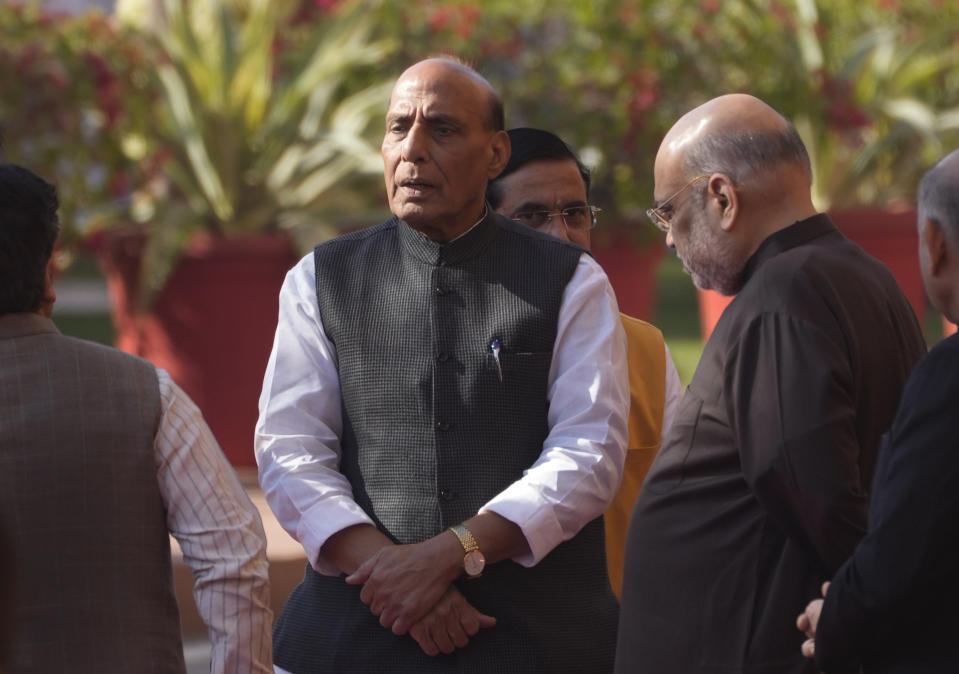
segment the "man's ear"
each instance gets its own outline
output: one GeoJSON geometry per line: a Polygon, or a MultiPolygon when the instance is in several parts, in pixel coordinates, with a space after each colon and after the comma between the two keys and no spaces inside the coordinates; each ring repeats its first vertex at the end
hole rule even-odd
{"type": "Polygon", "coordinates": [[[925,217],[921,231],[921,245],[925,247],[930,264],[929,269],[932,276],[940,276],[949,259],[949,252],[943,229],[937,221],[925,217]]]}
{"type": "Polygon", "coordinates": [[[720,221],[721,228],[725,231],[730,231],[734,226],[738,212],[738,196],[734,184],[727,175],[717,173],[710,176],[707,188],[707,195],[710,200],[710,207],[716,208],[720,221]]]}
{"type": "Polygon", "coordinates": [[[508,162],[511,151],[511,145],[509,137],[506,131],[500,130],[495,133],[490,141],[491,156],[488,168],[488,179],[492,180],[498,176],[503,170],[508,162]]]}
{"type": "Polygon", "coordinates": [[[52,309],[56,299],[56,295],[54,285],[55,268],[52,256],[46,266],[44,277],[44,282],[41,312],[49,318],[52,314],[52,309]]]}

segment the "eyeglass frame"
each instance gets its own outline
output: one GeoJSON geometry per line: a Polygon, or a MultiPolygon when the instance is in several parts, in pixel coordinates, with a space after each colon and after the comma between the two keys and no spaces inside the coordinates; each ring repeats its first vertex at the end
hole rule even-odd
{"type": "Polygon", "coordinates": [[[712,174],[702,174],[693,178],[682,187],[671,195],[658,205],[646,210],[646,214],[656,227],[665,233],[669,233],[671,226],[670,220],[662,213],[662,209],[687,189],[695,183],[705,178],[710,178],[712,174]]]}
{"type": "Polygon", "coordinates": [[[518,211],[511,216],[511,219],[522,224],[528,225],[516,219],[516,216],[523,214],[541,214],[546,216],[546,220],[541,227],[545,227],[549,225],[554,217],[559,215],[565,227],[569,229],[570,227],[566,221],[566,216],[564,212],[572,209],[585,208],[590,212],[590,226],[584,231],[589,231],[593,229],[597,226],[597,214],[603,211],[600,207],[589,204],[583,205],[571,206],[555,211],[539,210],[530,210],[518,211]]]}

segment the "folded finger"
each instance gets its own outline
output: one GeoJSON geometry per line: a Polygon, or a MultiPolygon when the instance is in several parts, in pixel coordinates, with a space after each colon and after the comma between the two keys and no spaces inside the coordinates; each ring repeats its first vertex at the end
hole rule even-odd
{"type": "MultiPolygon", "coordinates": [[[[395,614],[390,611],[384,611],[379,614],[379,620],[380,624],[384,627],[392,630],[395,620],[395,614]]],[[[374,615],[376,614],[374,610],[374,615]]]]}
{"type": "Polygon", "coordinates": [[[455,647],[445,625],[437,625],[430,631],[430,635],[433,641],[442,653],[447,654],[454,653],[455,647]]]}
{"type": "Polygon", "coordinates": [[[480,623],[478,615],[475,611],[465,611],[460,617],[460,624],[466,635],[473,636],[480,630],[480,623]]]}
{"type": "Polygon", "coordinates": [[[436,656],[439,652],[439,650],[431,638],[427,629],[419,622],[411,628],[409,632],[410,636],[417,642],[423,652],[429,656],[436,656]]]}
{"type": "Polygon", "coordinates": [[[373,565],[372,560],[367,560],[353,573],[347,576],[345,580],[349,584],[364,584],[369,578],[373,565]]]}
{"type": "Polygon", "coordinates": [[[456,648],[462,648],[469,644],[469,637],[460,621],[452,621],[447,626],[450,639],[456,648]]]}
{"type": "Polygon", "coordinates": [[[372,587],[367,584],[362,587],[360,594],[360,598],[362,602],[368,605],[374,600],[375,594],[372,587]]]}

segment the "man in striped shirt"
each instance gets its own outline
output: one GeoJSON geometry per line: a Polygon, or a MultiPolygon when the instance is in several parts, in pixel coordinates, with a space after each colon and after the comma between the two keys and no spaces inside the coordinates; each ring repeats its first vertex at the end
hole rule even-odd
{"type": "Polygon", "coordinates": [[[269,592],[263,528],[258,515],[196,407],[166,373],[147,362],[114,349],[60,335],[50,318],[55,297],[48,265],[59,228],[55,188],[22,167],[0,163],[0,528],[8,533],[12,547],[13,592],[12,633],[2,670],[9,672],[55,672],[168,673],[185,671],[178,612],[173,590],[169,533],[176,537],[195,576],[195,600],[211,636],[213,672],[271,672],[269,592]]]}

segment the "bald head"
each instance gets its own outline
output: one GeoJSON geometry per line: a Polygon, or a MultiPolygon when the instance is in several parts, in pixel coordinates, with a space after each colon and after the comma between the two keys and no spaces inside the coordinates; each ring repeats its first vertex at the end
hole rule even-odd
{"type": "Polygon", "coordinates": [[[918,207],[920,224],[928,219],[936,222],[943,228],[953,245],[959,246],[959,150],[952,152],[933,167],[923,178],[919,186],[918,207]]]}
{"type": "Polygon", "coordinates": [[[663,158],[673,163],[689,176],[701,174],[722,173],[729,176],[735,183],[742,185],[768,174],[771,169],[785,168],[800,171],[806,178],[806,183],[811,183],[811,170],[809,156],[801,139],[792,124],[759,98],[744,94],[729,94],[713,99],[691,111],[678,120],[663,140],[660,151],[663,158]]]}
{"type": "Polygon", "coordinates": [[[487,110],[485,121],[487,130],[498,131],[505,129],[505,118],[504,107],[501,99],[489,81],[464,62],[452,56],[438,56],[423,60],[409,67],[398,79],[394,87],[394,94],[401,85],[410,81],[425,80],[434,81],[453,76],[469,81],[475,88],[477,95],[486,100],[487,110]]]}
{"type": "Polygon", "coordinates": [[[731,94],[711,100],[681,117],[666,135],[657,153],[654,169],[655,181],[656,217],[668,229],[666,244],[673,246],[698,287],[716,290],[723,294],[735,294],[742,286],[747,261],[765,239],[774,233],[814,214],[815,210],[811,200],[811,173],[808,155],[796,129],[772,108],[757,98],[742,94],[731,94]]]}

